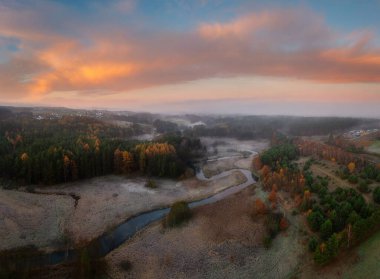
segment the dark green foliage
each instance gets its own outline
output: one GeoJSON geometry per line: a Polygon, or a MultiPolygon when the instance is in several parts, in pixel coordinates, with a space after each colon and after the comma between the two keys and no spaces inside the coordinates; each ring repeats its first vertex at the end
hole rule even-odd
{"type": "MultiPolygon", "coordinates": [[[[94,118],[87,117],[65,116],[61,118],[36,120],[32,116],[27,118],[18,118],[0,119],[0,176],[4,181],[8,180],[13,181],[16,185],[41,184],[48,185],[67,182],[120,172],[119,168],[116,168],[116,163],[121,161],[124,157],[115,158],[115,150],[130,151],[132,159],[128,167],[128,172],[139,171],[137,162],[138,156],[134,151],[135,147],[139,142],[128,138],[142,132],[139,125],[135,124],[128,128],[122,128],[94,118]]],[[[198,139],[187,138],[180,135],[175,135],[158,141],[170,140],[176,151],[174,155],[167,156],[163,154],[151,159],[144,173],[157,176],[174,177],[180,176],[194,157],[202,153],[203,148],[198,139]]]]}
{"type": "Polygon", "coordinates": [[[314,199],[310,199],[308,200],[304,199],[301,204],[300,206],[300,210],[303,212],[307,211],[312,208],[315,203],[315,200],[314,199]]]}
{"type": "Polygon", "coordinates": [[[72,267],[72,271],[71,278],[84,279],[98,279],[105,278],[107,272],[108,266],[104,258],[99,259],[95,259],[91,258],[87,250],[88,249],[83,248],[80,252],[79,258],[73,263],[72,267]]]}
{"type": "Polygon", "coordinates": [[[323,249],[322,250],[320,246],[316,248],[316,250],[314,254],[314,258],[315,262],[322,265],[327,263],[333,259],[338,255],[340,246],[337,235],[333,234],[328,240],[325,244],[323,249]]]}
{"type": "Polygon", "coordinates": [[[275,213],[271,213],[266,216],[265,224],[266,228],[268,234],[272,239],[275,238],[278,233],[280,229],[279,224],[282,217],[282,215],[280,214],[275,213]]]}
{"type": "Polygon", "coordinates": [[[157,188],[157,184],[154,180],[150,179],[145,183],[145,187],[153,189],[157,188]]]}
{"type": "Polygon", "coordinates": [[[313,231],[319,231],[320,227],[323,223],[324,221],[324,217],[318,209],[317,211],[315,211],[311,212],[307,218],[307,220],[310,226],[313,231]]]}
{"type": "Polygon", "coordinates": [[[314,179],[311,172],[309,171],[305,171],[304,173],[305,181],[305,185],[309,187],[311,187],[314,181],[314,179]]]}
{"type": "Polygon", "coordinates": [[[368,184],[365,180],[360,180],[358,187],[358,190],[362,193],[368,193],[370,190],[368,184]]]}
{"type": "Polygon", "coordinates": [[[379,186],[375,188],[373,192],[373,198],[374,202],[378,203],[379,205],[380,203],[380,188],[379,186]]]}
{"type": "Polygon", "coordinates": [[[347,180],[350,175],[350,173],[347,167],[345,166],[343,167],[341,167],[339,171],[340,178],[344,180],[345,180],[346,178],[347,180]]]}
{"type": "Polygon", "coordinates": [[[263,240],[263,244],[266,249],[269,249],[270,248],[272,244],[272,239],[273,241],[272,237],[268,236],[265,236],[263,240]]]}
{"type": "Polygon", "coordinates": [[[380,175],[380,171],[375,165],[371,164],[370,164],[366,166],[365,166],[361,173],[361,176],[362,174],[363,178],[367,178],[371,180],[376,180],[380,175]]]}
{"type": "Polygon", "coordinates": [[[290,161],[296,159],[297,155],[297,149],[295,145],[288,143],[284,144],[282,144],[271,148],[264,152],[260,155],[260,158],[263,164],[266,165],[270,166],[272,169],[276,169],[278,167],[289,167],[290,163],[290,161]]]}
{"type": "Polygon", "coordinates": [[[203,120],[208,126],[197,126],[193,128],[189,128],[186,133],[196,136],[232,137],[242,139],[265,138],[271,138],[274,131],[285,130],[289,131],[289,134],[293,136],[324,135],[331,133],[336,133],[340,131],[346,130],[359,124],[365,122],[367,125],[371,120],[375,123],[375,120],[346,118],[328,117],[319,118],[311,117],[260,116],[216,117],[209,116],[211,117],[204,117],[195,121],[203,120]]]}
{"type": "Polygon", "coordinates": [[[309,170],[314,161],[313,159],[309,159],[309,161],[308,159],[303,167],[303,171],[305,172],[309,170]]]}
{"type": "Polygon", "coordinates": [[[308,248],[310,252],[312,252],[316,251],[316,247],[317,248],[319,243],[317,238],[313,236],[314,237],[311,237],[308,243],[308,248]]]}
{"type": "Polygon", "coordinates": [[[265,248],[269,248],[271,246],[272,240],[276,237],[279,232],[281,228],[280,225],[281,219],[283,218],[282,214],[270,212],[266,217],[265,222],[265,224],[267,235],[264,237],[263,242],[265,248]]]}
{"type": "Polygon", "coordinates": [[[328,178],[326,177],[320,177],[319,180],[320,178],[320,182],[322,186],[322,187],[327,188],[329,183],[328,178]]]}
{"type": "MultiPolygon", "coordinates": [[[[319,231],[319,236],[323,242],[315,248],[314,259],[318,264],[326,264],[338,255],[342,243],[347,244],[347,231],[350,227],[352,232],[350,239],[350,243],[357,243],[368,236],[380,227],[380,209],[372,204],[368,204],[360,193],[354,189],[350,188],[344,188],[339,187],[335,190],[331,192],[327,192],[327,187],[317,184],[312,184],[311,189],[319,195],[319,205],[314,205],[310,214],[307,219],[310,226],[314,231],[319,231]]],[[[375,202],[377,197],[380,203],[380,186],[373,193],[375,202]]],[[[309,249],[313,249],[318,241],[309,240],[309,249]]],[[[321,178],[318,178],[318,182],[321,183],[321,178]]]]}
{"type": "Polygon", "coordinates": [[[173,204],[171,207],[169,214],[163,219],[163,223],[164,227],[172,227],[177,226],[187,221],[191,218],[192,213],[188,205],[185,201],[181,201],[173,204]]]}
{"type": "Polygon", "coordinates": [[[333,225],[331,220],[329,219],[328,219],[321,225],[320,230],[320,234],[322,239],[327,240],[331,235],[333,231],[333,225]]]}
{"type": "Polygon", "coordinates": [[[353,184],[359,183],[358,182],[358,177],[357,176],[352,174],[352,176],[351,174],[348,178],[348,181],[353,184]]]}
{"type": "Polygon", "coordinates": [[[364,151],[364,147],[362,146],[359,147],[355,145],[352,144],[350,145],[346,148],[345,149],[350,152],[355,153],[363,153],[364,151]]]}
{"type": "Polygon", "coordinates": [[[376,178],[376,182],[380,182],[380,173],[379,173],[376,178]]]}

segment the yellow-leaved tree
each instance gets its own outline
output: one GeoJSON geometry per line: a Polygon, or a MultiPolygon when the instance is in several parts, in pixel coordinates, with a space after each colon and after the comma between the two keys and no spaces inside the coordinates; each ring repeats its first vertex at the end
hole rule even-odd
{"type": "Polygon", "coordinates": [[[351,174],[352,173],[355,171],[356,166],[354,162],[350,162],[347,166],[347,167],[351,174]]]}

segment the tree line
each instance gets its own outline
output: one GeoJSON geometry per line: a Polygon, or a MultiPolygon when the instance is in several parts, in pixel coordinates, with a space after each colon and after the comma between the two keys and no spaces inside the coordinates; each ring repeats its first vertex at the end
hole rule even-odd
{"type": "Polygon", "coordinates": [[[130,139],[134,133],[133,128],[121,128],[92,118],[78,117],[64,117],[60,119],[49,120],[19,119],[9,119],[0,121],[0,177],[8,181],[12,181],[18,184],[44,184],[48,185],[67,182],[115,173],[124,174],[139,172],[145,175],[168,177],[177,177],[182,174],[193,157],[199,154],[202,147],[198,139],[187,138],[179,134],[162,137],[155,142],[143,143],[130,139]]]}

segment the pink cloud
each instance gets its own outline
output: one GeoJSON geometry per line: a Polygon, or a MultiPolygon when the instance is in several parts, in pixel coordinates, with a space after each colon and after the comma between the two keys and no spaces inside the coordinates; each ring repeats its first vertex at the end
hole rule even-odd
{"type": "MultiPolygon", "coordinates": [[[[3,89],[3,95],[28,94],[36,99],[56,91],[76,91],[85,94],[125,92],[137,89],[218,77],[263,76],[296,78],[326,83],[380,82],[380,48],[372,43],[372,34],[367,31],[357,31],[350,34],[342,34],[334,30],[326,24],[322,17],[309,10],[303,9],[269,10],[245,14],[229,22],[221,22],[201,23],[192,30],[180,32],[169,31],[147,32],[135,32],[132,27],[121,30],[118,26],[106,25],[100,29],[87,25],[80,26],[74,35],[55,32],[53,28],[47,26],[38,10],[15,10],[13,6],[0,13],[0,35],[20,39],[21,50],[10,57],[6,64],[0,64],[0,85],[3,89]]],[[[55,13],[68,13],[61,6],[50,4],[43,10],[55,13]]],[[[134,7],[126,5],[125,9],[129,11],[134,7]]]]}

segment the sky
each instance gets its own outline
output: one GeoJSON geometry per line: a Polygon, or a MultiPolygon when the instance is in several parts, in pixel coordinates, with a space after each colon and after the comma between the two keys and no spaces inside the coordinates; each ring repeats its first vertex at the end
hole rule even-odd
{"type": "Polygon", "coordinates": [[[324,115],[380,117],[380,0],[357,1],[353,0],[286,1],[222,0],[71,0],[0,0],[0,105],[31,106],[46,106],[173,113],[302,115],[324,115]]]}

